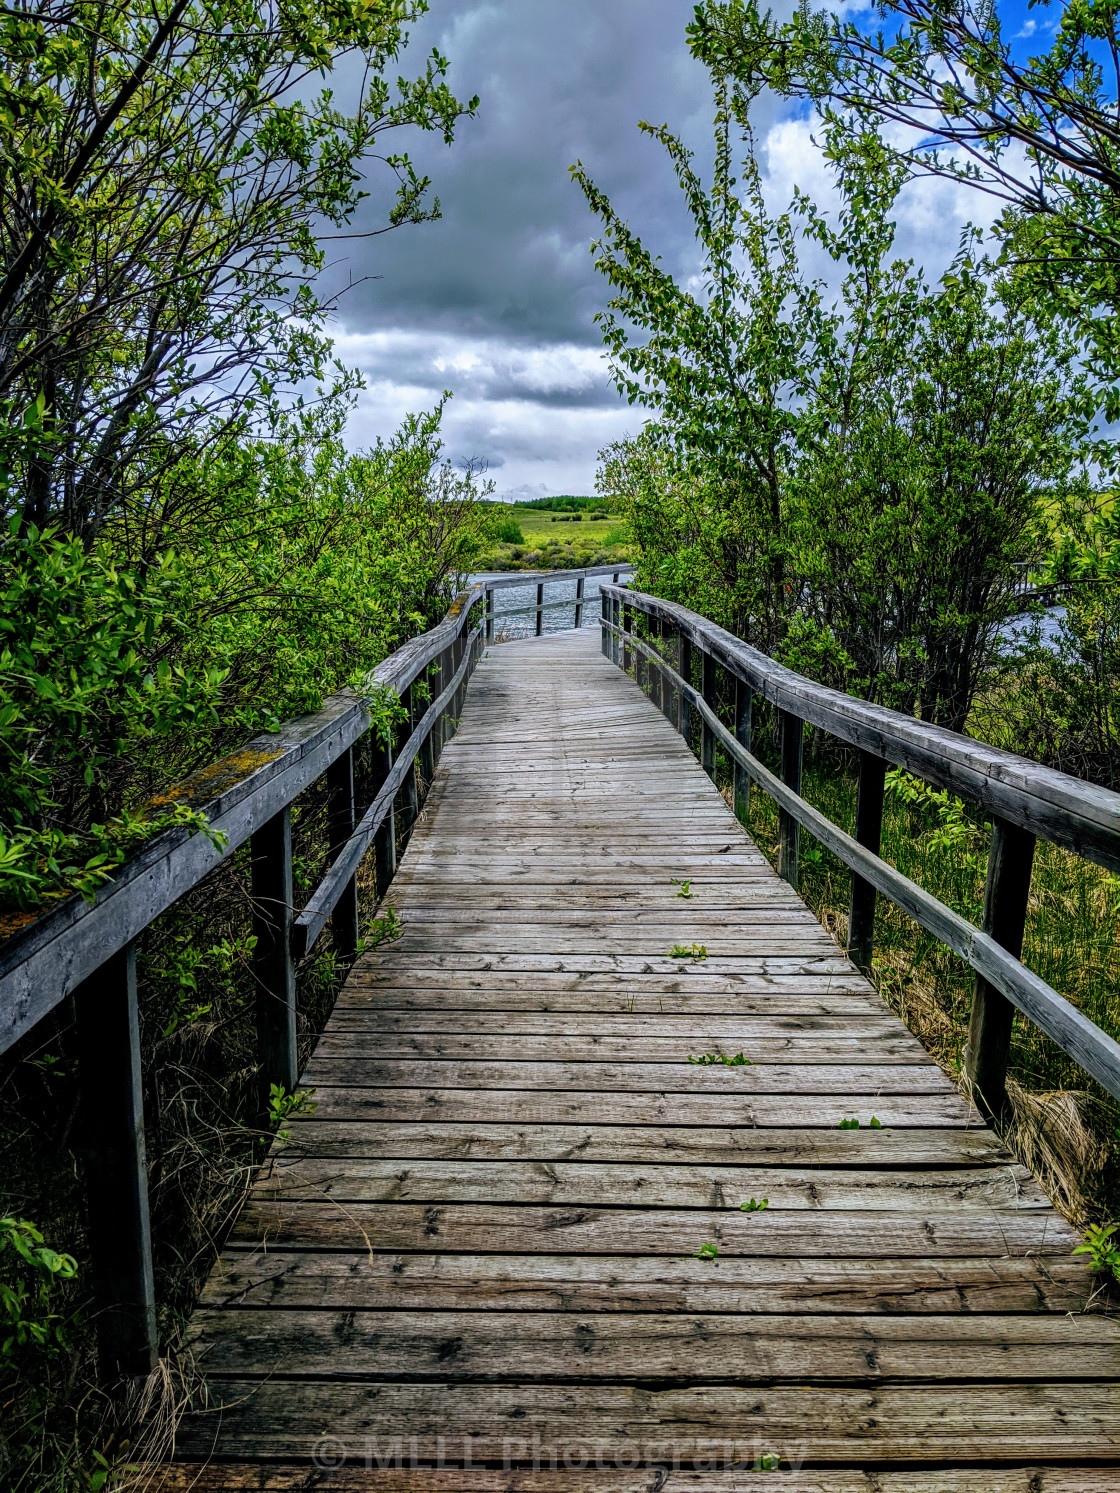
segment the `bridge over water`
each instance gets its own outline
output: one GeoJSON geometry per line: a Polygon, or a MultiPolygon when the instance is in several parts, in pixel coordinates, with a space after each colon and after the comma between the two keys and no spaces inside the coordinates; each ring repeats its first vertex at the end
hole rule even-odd
{"type": "MultiPolygon", "coordinates": [[[[798,680],[681,609],[604,584],[603,626],[488,647],[467,598],[434,641],[412,645],[399,680],[438,661],[432,703],[394,756],[364,814],[341,781],[335,866],[307,908],[292,909],[272,799],[252,822],[261,931],[262,1064],[292,1079],[290,964],[333,918],[336,941],[353,937],[353,872],[372,846],[400,932],[357,959],[303,1076],[318,1103],[263,1166],[194,1315],[190,1341],[204,1382],[157,1486],[186,1489],[651,1493],[683,1487],[811,1493],[1099,1493],[1120,1487],[1120,1330],[1073,1250],[1079,1239],[983,1117],[880,999],[865,976],[876,888],[956,945],[979,971],[968,1070],[979,1106],[998,1114],[1012,1002],[1061,1041],[1115,1093],[1117,1048],[1015,959],[1036,831],[1107,862],[1120,842],[1116,797],[798,680]],[[883,763],[904,760],[996,812],[985,934],[922,894],[876,857],[883,763]],[[829,827],[799,796],[800,723],[827,710],[830,727],[863,752],[856,836],[829,827]],[[809,828],[853,863],[852,960],[795,894],[799,826],[809,828]],[[783,812],[780,876],[740,827],[750,782],[777,796],[783,812]],[[751,698],[761,693],[783,712],[783,774],[771,776],[750,752],[751,698]],[[403,795],[417,816],[398,866],[384,807],[403,795]],[[711,780],[717,748],[735,762],[735,813],[711,780]],[[715,669],[737,682],[733,707],[718,703],[715,669]],[[421,806],[412,763],[431,786],[421,806]]],[[[138,1373],[153,1350],[139,1276],[119,1270],[111,1354],[138,1373]]],[[[318,772],[355,750],[349,704],[289,733],[318,772]]],[[[92,974],[80,994],[118,988],[92,974]]],[[[253,800],[230,789],[229,815],[253,800]]]]}

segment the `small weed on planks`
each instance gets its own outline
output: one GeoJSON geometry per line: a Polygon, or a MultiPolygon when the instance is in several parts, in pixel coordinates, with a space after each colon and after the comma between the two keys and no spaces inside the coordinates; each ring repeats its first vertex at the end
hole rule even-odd
{"type": "Polygon", "coordinates": [[[711,1260],[717,1258],[719,1253],[717,1245],[711,1242],[706,1242],[695,1252],[689,1257],[705,1260],[711,1260]]]}
{"type": "Polygon", "coordinates": [[[673,878],[670,883],[679,888],[676,896],[680,898],[691,899],[693,896],[690,879],[680,880],[673,878]]]}
{"type": "Polygon", "coordinates": [[[760,1211],[767,1209],[769,1205],[768,1199],[757,1200],[753,1198],[740,1204],[740,1210],[749,1213],[760,1211]]]}
{"type": "Polygon", "coordinates": [[[694,1065],[709,1066],[713,1065],[736,1066],[751,1066],[753,1061],[749,1059],[740,1051],[736,1056],[731,1056],[721,1053],[705,1053],[698,1056],[688,1055],[688,1062],[694,1065]]]}
{"type": "Polygon", "coordinates": [[[781,1458],[779,1454],[773,1453],[766,1453],[757,1458],[754,1464],[754,1470],[761,1471],[775,1471],[779,1470],[781,1462],[781,1458]]]}
{"type": "Polygon", "coordinates": [[[1120,1228],[1119,1222],[1091,1226],[1086,1232],[1084,1242],[1072,1251],[1073,1255],[1083,1254],[1088,1256],[1086,1263],[1090,1270],[1099,1274],[1110,1273],[1120,1280],[1120,1248],[1113,1237],[1120,1228]]]}
{"type": "Polygon", "coordinates": [[[399,919],[392,906],[386,908],[383,917],[371,919],[366,926],[365,932],[360,944],[359,954],[374,950],[383,943],[395,941],[403,934],[404,928],[403,920],[399,919]]]}
{"type": "MultiPolygon", "coordinates": [[[[846,1119],[840,1121],[838,1128],[849,1130],[857,1130],[861,1128],[858,1118],[846,1119]]],[[[877,1117],[873,1116],[870,1118],[868,1128],[873,1129],[883,1129],[881,1122],[877,1117]]]]}
{"type": "MultiPolygon", "coordinates": [[[[270,1085],[268,1106],[270,1124],[276,1127],[273,1139],[278,1147],[286,1146],[290,1140],[290,1132],[280,1127],[293,1114],[313,1115],[317,1109],[317,1103],[314,1099],[314,1089],[300,1089],[293,1093],[286,1092],[282,1085],[274,1083],[270,1085]]],[[[270,1137],[264,1136],[261,1143],[267,1145],[270,1137]]]]}
{"type": "Polygon", "coordinates": [[[675,943],[671,949],[669,957],[683,959],[703,960],[708,958],[708,954],[705,946],[693,943],[687,946],[675,943]]]}

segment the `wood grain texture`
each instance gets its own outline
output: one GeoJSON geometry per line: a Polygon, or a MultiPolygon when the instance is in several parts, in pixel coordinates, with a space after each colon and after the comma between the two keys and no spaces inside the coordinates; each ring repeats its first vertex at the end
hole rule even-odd
{"type": "MultiPolygon", "coordinates": [[[[574,1466],[557,1470],[507,1466],[459,1468],[393,1465],[392,1454],[385,1468],[377,1467],[371,1445],[368,1456],[374,1464],[316,1468],[311,1482],[307,1465],[279,1467],[251,1463],[208,1465],[189,1463],[150,1472],[144,1486],[154,1493],[304,1493],[313,1488],[318,1493],[649,1493],[658,1472],[574,1466]]],[[[1115,1493],[1115,1472],[1098,1467],[1062,1468],[1039,1466],[1014,1468],[866,1473],[853,1469],[783,1470],[779,1484],[784,1493],[1115,1493]]],[[[665,1480],[658,1485],[669,1493],[774,1493],[774,1474],[747,1470],[695,1470],[667,1466],[665,1480]]],[[[365,1463],[364,1451],[353,1460],[365,1463]]]]}
{"type": "Polygon", "coordinates": [[[1120,1335],[1109,1301],[1071,1251],[1079,1237],[750,842],[671,724],[599,652],[591,631],[492,648],[474,675],[462,715],[387,898],[403,930],[357,962],[304,1076],[317,1107],[287,1122],[288,1142],[262,1166],[189,1330],[207,1390],[181,1424],[166,1489],[369,1489],[371,1493],[653,1493],[703,1485],[721,1493],[781,1485],[797,1493],[1104,1493],[1120,1456],[1120,1335]],[[743,1052],[743,1065],[689,1063],[689,1056],[743,1052]],[[673,943],[704,945],[708,957],[671,958],[673,943]],[[751,1470],[757,1457],[777,1455],[782,1475],[751,1470]]]}

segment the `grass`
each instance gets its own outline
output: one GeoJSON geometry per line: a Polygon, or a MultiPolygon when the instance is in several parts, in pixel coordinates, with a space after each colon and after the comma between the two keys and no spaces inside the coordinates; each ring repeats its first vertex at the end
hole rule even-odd
{"type": "Polygon", "coordinates": [[[501,505],[501,518],[516,522],[524,538],[524,544],[497,542],[479,561],[479,569],[505,571],[581,568],[595,564],[605,564],[615,560],[623,562],[629,558],[627,535],[618,517],[613,515],[560,513],[529,505],[501,505]]]}

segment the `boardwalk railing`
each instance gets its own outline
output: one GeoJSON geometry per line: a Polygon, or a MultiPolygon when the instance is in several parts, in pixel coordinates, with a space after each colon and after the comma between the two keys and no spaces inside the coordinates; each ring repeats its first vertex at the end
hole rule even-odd
{"type": "Polygon", "coordinates": [[[969,964],[974,972],[974,991],[964,1070],[976,1100],[994,1117],[1007,1111],[1006,1081],[1014,1007],[1030,1019],[1112,1095],[1120,1099],[1120,1046],[1020,961],[1036,839],[1042,838],[1117,872],[1120,868],[1120,795],[972,739],[815,683],[780,664],[684,606],[615,586],[601,586],[603,652],[640,684],[692,745],[694,714],[699,722],[699,755],[705,770],[714,777],[717,742],[733,762],[735,813],[745,823],[752,780],[778,803],[780,823],[778,872],[797,887],[799,829],[803,827],[852,869],[848,949],[857,966],[870,970],[876,896],[880,892],[969,964]],[[977,928],[880,858],[885,774],[891,762],[983,809],[993,822],[981,927],[977,928]],[[859,751],[855,836],[848,835],[800,796],[803,723],[808,722],[859,751]],[[750,751],[753,696],[767,700],[779,714],[781,750],[780,776],[770,772],[750,751]],[[717,669],[733,685],[733,717],[728,724],[717,713],[717,669]]]}
{"type": "Polygon", "coordinates": [[[539,633],[543,591],[551,582],[576,582],[575,619],[580,625],[585,577],[621,574],[628,567],[608,566],[533,576],[502,577],[459,593],[441,624],[405,645],[371,672],[367,697],[348,690],[328,700],[319,712],[287,723],[185,781],[166,798],[203,813],[215,838],[177,828],[154,837],[89,903],[73,895],[0,944],[0,1054],[66,1001],[71,1001],[79,1056],[91,1282],[102,1375],[108,1380],[147,1373],[156,1362],[157,1336],[145,1155],[135,942],[146,928],[248,840],[250,845],[259,1080],[262,1114],[274,1084],[290,1094],[297,1085],[296,966],[329,922],[339,957],[351,958],[360,942],[356,872],[372,846],[378,896],[396,870],[396,824],[406,833],[419,813],[419,780],[429,784],[442,747],[457,725],[465,689],[494,622],[494,592],[511,584],[537,584],[539,633]],[[291,808],[297,797],[325,778],[329,823],[329,868],[304,908],[293,906],[291,808]],[[373,728],[372,696],[384,690],[400,698],[406,720],[387,742],[373,728]]]}
{"type": "Polygon", "coordinates": [[[622,575],[632,574],[633,566],[612,564],[580,570],[534,573],[514,573],[489,579],[484,584],[485,594],[486,642],[493,642],[495,621],[522,615],[532,615],[535,619],[535,635],[540,636],[544,630],[545,612],[567,608],[573,611],[573,628],[579,630],[584,624],[585,600],[585,578],[610,575],[616,585],[622,575]],[[525,588],[535,585],[536,594],[535,604],[526,607],[508,608],[496,611],[496,593],[513,588],[525,588]],[[545,590],[552,583],[570,581],[575,578],[575,597],[544,602],[545,590]]]}

